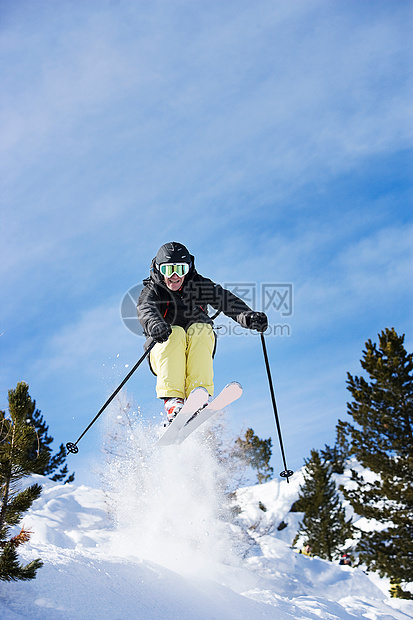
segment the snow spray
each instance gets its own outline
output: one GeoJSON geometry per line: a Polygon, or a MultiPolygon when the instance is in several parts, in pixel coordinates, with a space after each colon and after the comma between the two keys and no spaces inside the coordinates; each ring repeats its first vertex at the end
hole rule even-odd
{"type": "Polygon", "coordinates": [[[113,538],[114,553],[124,556],[136,556],[152,561],[179,572],[212,576],[221,563],[238,564],[237,558],[239,542],[230,523],[230,511],[226,491],[227,474],[224,464],[220,463],[211,441],[206,439],[206,431],[197,431],[180,445],[175,446],[153,447],[161,429],[154,426],[145,426],[137,414],[132,414],[128,404],[118,402],[117,412],[114,406],[108,419],[108,425],[112,424],[111,434],[105,439],[105,446],[109,456],[103,475],[103,480],[108,496],[108,504],[113,517],[115,530],[113,538]]]}

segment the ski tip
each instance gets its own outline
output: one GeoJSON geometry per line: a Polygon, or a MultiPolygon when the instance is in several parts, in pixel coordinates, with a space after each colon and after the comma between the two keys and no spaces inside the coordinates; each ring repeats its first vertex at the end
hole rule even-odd
{"type": "Polygon", "coordinates": [[[224,389],[232,386],[238,387],[242,392],[242,385],[237,381],[231,381],[226,385],[224,389]]]}
{"type": "Polygon", "coordinates": [[[192,394],[196,392],[200,392],[202,391],[208,393],[208,390],[203,386],[197,386],[189,393],[192,394]]]}

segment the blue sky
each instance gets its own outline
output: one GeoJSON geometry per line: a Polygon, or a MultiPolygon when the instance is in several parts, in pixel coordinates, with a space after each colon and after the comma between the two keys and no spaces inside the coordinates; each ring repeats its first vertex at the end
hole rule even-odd
{"type": "MultiPolygon", "coordinates": [[[[250,0],[167,0],[1,1],[0,51],[1,57],[1,354],[0,407],[7,407],[7,390],[25,380],[57,443],[76,439],[142,352],[143,339],[125,328],[119,310],[124,295],[147,275],[151,260],[160,245],[172,239],[186,244],[195,257],[199,272],[223,284],[250,284],[256,292],[257,309],[262,309],[261,284],[292,284],[292,316],[267,308],[271,325],[288,325],[285,335],[266,336],[289,467],[299,468],[312,449],[334,441],[336,421],[346,417],[346,372],[361,374],[359,362],[365,341],[391,325],[406,336],[406,349],[412,351],[412,207],[411,200],[412,156],[411,3],[402,1],[250,0]]],[[[231,380],[241,381],[245,393],[229,415],[235,432],[251,426],[260,437],[273,437],[273,465],[277,474],[282,468],[259,337],[249,334],[221,335],[215,363],[216,390],[231,380]]],[[[126,393],[145,419],[160,421],[160,403],[155,399],[154,380],[145,364],[129,381],[126,393]]],[[[79,481],[89,482],[102,445],[102,426],[98,421],[79,445],[80,453],[69,462],[79,481]]]]}

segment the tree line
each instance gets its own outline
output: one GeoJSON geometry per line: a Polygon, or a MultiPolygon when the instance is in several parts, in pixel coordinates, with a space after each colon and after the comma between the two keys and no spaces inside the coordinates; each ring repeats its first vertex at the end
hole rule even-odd
{"type": "Polygon", "coordinates": [[[312,450],[310,457],[305,461],[304,482],[293,510],[305,512],[295,542],[300,538],[319,557],[332,560],[345,551],[360,564],[390,579],[392,596],[411,599],[413,595],[405,587],[413,581],[413,355],[406,352],[404,345],[404,335],[399,336],[393,328],[380,332],[378,345],[369,340],[365,344],[361,365],[368,377],[347,375],[347,387],[353,399],[348,404],[349,421],[339,420],[336,429],[336,444],[332,447],[326,446],[324,450],[312,450]],[[346,516],[339,493],[349,502],[355,514],[368,520],[370,527],[357,526],[346,516]],[[344,472],[345,467],[350,467],[351,475],[350,484],[337,488],[334,477],[344,472]]]}
{"type": "Polygon", "coordinates": [[[23,527],[17,534],[12,535],[13,529],[21,522],[22,516],[40,495],[42,490],[41,485],[34,483],[23,489],[21,488],[23,479],[33,474],[44,475],[57,482],[72,482],[75,474],[69,474],[66,459],[66,451],[63,443],[54,455],[51,446],[53,441],[43,417],[29,394],[29,386],[23,382],[19,382],[16,388],[8,391],[8,416],[5,411],[0,411],[0,580],[29,580],[35,578],[37,571],[42,565],[42,560],[36,559],[26,565],[19,563],[17,548],[29,540],[31,532],[23,527]]]}

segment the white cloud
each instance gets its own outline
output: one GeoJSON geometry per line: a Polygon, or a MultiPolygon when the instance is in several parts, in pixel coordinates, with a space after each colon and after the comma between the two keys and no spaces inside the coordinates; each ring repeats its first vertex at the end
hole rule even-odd
{"type": "MultiPolygon", "coordinates": [[[[83,312],[77,321],[67,324],[63,327],[51,332],[45,346],[43,355],[34,366],[41,375],[53,372],[54,376],[73,371],[83,374],[97,371],[92,361],[98,359],[102,360],[114,355],[120,350],[128,347],[132,341],[131,336],[121,322],[118,303],[112,301],[83,312]],[[89,364],[93,364],[91,370],[87,370],[89,364]]],[[[139,339],[139,344],[143,344],[143,340],[139,339]]]]}
{"type": "MultiPolygon", "coordinates": [[[[349,158],[408,142],[406,88],[401,79],[392,84],[395,67],[403,67],[403,39],[400,35],[402,10],[361,20],[360,13],[344,10],[337,16],[322,3],[297,3],[286,11],[282,3],[263,3],[260,12],[245,5],[224,11],[223,22],[211,19],[211,11],[200,8],[191,14],[198,28],[191,31],[186,20],[177,23],[173,9],[158,12],[160,7],[155,4],[153,14],[120,6],[115,10],[81,12],[83,20],[60,22],[55,17],[34,37],[22,29],[8,46],[12,60],[18,48],[30,69],[36,58],[40,68],[31,79],[22,81],[16,91],[12,63],[5,80],[12,93],[6,101],[4,116],[8,120],[4,144],[19,149],[21,163],[28,154],[35,158],[58,137],[63,147],[82,151],[99,147],[99,133],[109,131],[108,138],[114,139],[115,125],[124,134],[122,140],[126,147],[131,139],[140,141],[152,153],[154,144],[159,144],[155,157],[166,155],[175,173],[183,161],[201,169],[224,157],[227,165],[238,150],[253,146],[259,159],[265,158],[281,176],[312,165],[338,166],[349,158]],[[144,34],[139,23],[148,19],[151,30],[144,34]],[[119,113],[134,121],[125,126],[119,113]],[[58,44],[53,48],[56,28],[60,35],[58,44]]],[[[20,167],[11,150],[11,169],[20,167]]]]}
{"type": "Polygon", "coordinates": [[[380,229],[368,236],[348,244],[329,261],[325,269],[320,272],[315,271],[311,277],[302,280],[296,288],[295,309],[302,327],[306,324],[313,327],[335,323],[341,320],[352,321],[351,317],[359,317],[360,321],[378,316],[396,321],[400,315],[400,308],[404,306],[404,310],[408,312],[409,298],[411,303],[411,276],[413,265],[413,228],[409,226],[395,226],[380,229]]]}

